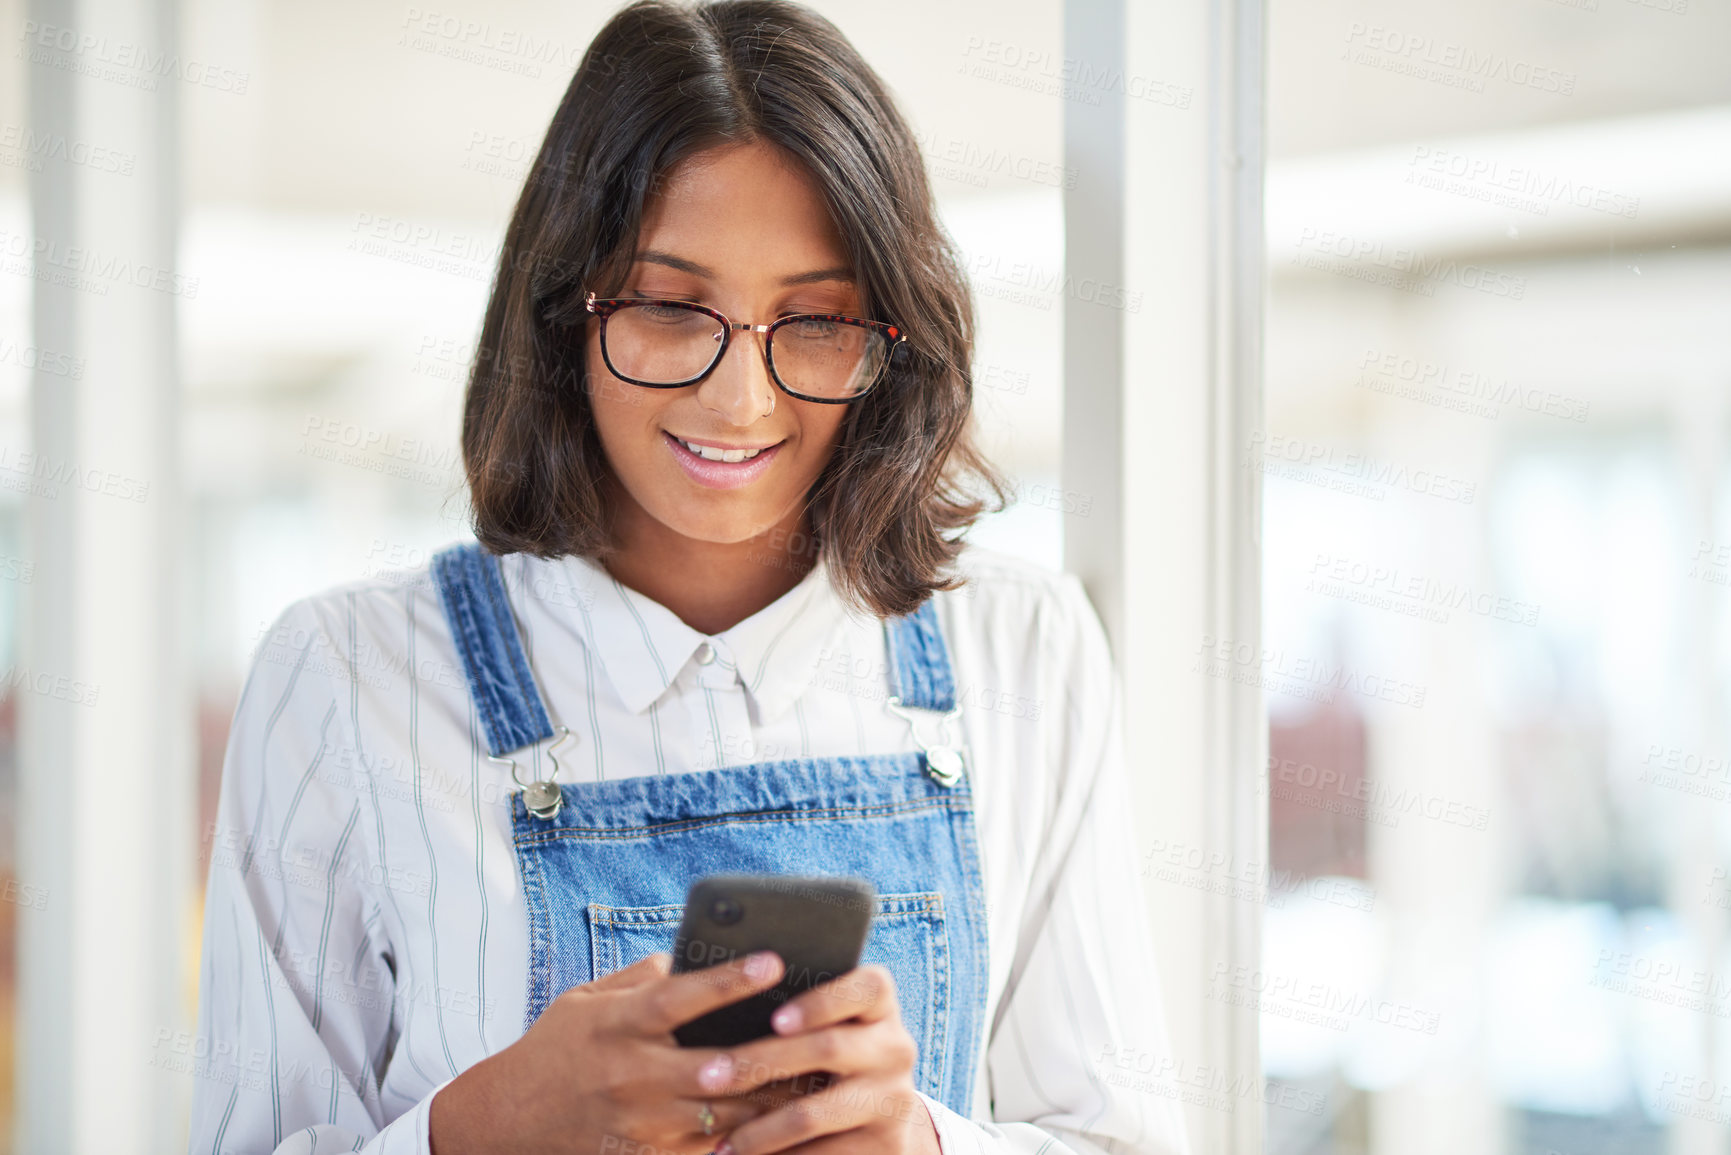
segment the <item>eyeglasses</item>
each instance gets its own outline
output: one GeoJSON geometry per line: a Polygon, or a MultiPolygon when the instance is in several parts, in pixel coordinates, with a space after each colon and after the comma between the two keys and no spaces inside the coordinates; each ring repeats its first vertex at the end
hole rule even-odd
{"type": "Polygon", "coordinates": [[[878,383],[896,347],[907,341],[904,332],[891,324],[825,313],[783,316],[767,326],[739,323],[710,308],[687,301],[636,298],[598,299],[590,292],[585,307],[600,318],[602,357],[611,374],[625,381],[648,388],[675,388],[696,384],[709,375],[724,355],[734,330],[765,333],[765,357],[772,379],[781,390],[798,399],[829,404],[845,403],[862,397],[878,383]]]}

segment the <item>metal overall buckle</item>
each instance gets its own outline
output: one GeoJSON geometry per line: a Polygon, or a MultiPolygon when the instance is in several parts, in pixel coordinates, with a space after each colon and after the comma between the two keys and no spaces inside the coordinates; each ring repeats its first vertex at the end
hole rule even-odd
{"type": "Polygon", "coordinates": [[[505,764],[509,767],[512,779],[521,788],[525,806],[529,814],[541,820],[552,820],[558,813],[562,805],[562,792],[554,780],[559,772],[559,765],[553,751],[571,736],[567,727],[558,726],[556,737],[546,753],[552,768],[545,779],[525,783],[518,773],[517,763],[513,759],[488,755],[489,761],[505,764]]]}
{"type": "MultiPolygon", "coordinates": [[[[890,710],[908,721],[915,741],[925,755],[927,773],[938,783],[947,787],[956,785],[965,774],[965,759],[957,743],[952,739],[951,726],[960,714],[961,706],[959,702],[947,712],[938,713],[939,742],[927,742],[920,732],[919,719],[910,708],[903,705],[899,696],[890,696],[885,703],[890,710]]],[[[934,712],[927,710],[921,713],[929,717],[934,712]]]]}

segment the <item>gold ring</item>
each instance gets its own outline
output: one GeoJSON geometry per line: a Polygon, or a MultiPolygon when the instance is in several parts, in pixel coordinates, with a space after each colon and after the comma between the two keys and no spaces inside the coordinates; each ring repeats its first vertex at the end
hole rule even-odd
{"type": "Polygon", "coordinates": [[[708,1101],[704,1101],[698,1117],[706,1137],[713,1135],[713,1129],[717,1119],[708,1101]]]}

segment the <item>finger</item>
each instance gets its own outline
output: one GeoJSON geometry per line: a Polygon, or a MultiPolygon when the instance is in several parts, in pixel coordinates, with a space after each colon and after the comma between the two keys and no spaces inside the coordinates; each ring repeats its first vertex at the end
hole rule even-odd
{"type": "Polygon", "coordinates": [[[781,1107],[740,1125],[727,1137],[735,1155],[767,1155],[871,1123],[914,1119],[913,1108],[921,1106],[916,1098],[910,1102],[896,1090],[896,1083],[881,1078],[855,1077],[843,1079],[818,1092],[786,1103],[781,1107]]]}
{"type": "Polygon", "coordinates": [[[797,1155],[850,1155],[858,1150],[860,1145],[856,1134],[849,1130],[817,1137],[801,1145],[797,1155]]]}
{"type": "Polygon", "coordinates": [[[732,1109],[740,1111],[741,1117],[730,1125],[729,1130],[748,1120],[778,1109],[786,1103],[800,1097],[799,1093],[786,1089],[785,1085],[770,1084],[733,1096],[728,1096],[715,1101],[728,1103],[732,1109]]]}
{"type": "Polygon", "coordinates": [[[745,1122],[774,1110],[788,1102],[822,1089],[829,1084],[827,1078],[820,1074],[779,1080],[733,1095],[698,1098],[677,1098],[667,1101],[667,1105],[655,1112],[655,1121],[668,1133],[678,1133],[689,1124],[688,1135],[702,1135],[701,1111],[706,1102],[715,1116],[709,1137],[720,1138],[745,1122]]]}
{"type": "MultiPolygon", "coordinates": [[[[734,1049],[680,1046],[666,1033],[635,1038],[623,1063],[631,1073],[634,1086],[654,1088],[658,1099],[686,1098],[695,1102],[744,1097],[768,1085],[769,1094],[754,1101],[771,1106],[778,1105],[781,1093],[802,1094],[818,1089],[809,1066],[774,1066],[760,1057],[741,1059],[734,1049]]],[[[641,1001],[635,993],[628,991],[626,999],[612,1003],[609,1017],[620,1021],[608,1029],[621,1030],[624,1022],[640,1035],[641,1024],[627,1006],[641,1001]]],[[[799,1044],[820,1054],[825,1050],[802,1037],[799,1044]]],[[[784,1044],[794,1042],[767,1036],[767,1040],[784,1044]]],[[[665,980],[670,984],[680,975],[665,980]]]]}
{"type": "Polygon", "coordinates": [[[707,1012],[774,986],[782,978],[784,963],[773,951],[758,951],[726,963],[696,971],[670,975],[660,982],[641,986],[641,996],[631,1006],[639,1029],[654,1034],[663,1034],[707,1012]]]}
{"type": "Polygon", "coordinates": [[[663,951],[654,953],[628,966],[609,973],[584,985],[584,989],[595,992],[625,989],[643,984],[655,978],[665,976],[671,972],[672,953],[663,951]]]}
{"type": "Polygon", "coordinates": [[[745,1097],[723,1097],[701,1098],[674,1097],[662,1100],[652,1107],[646,1107],[646,1133],[661,1135],[719,1139],[743,1124],[775,1108],[780,1103],[764,1103],[745,1097]],[[702,1111],[706,1102],[714,1116],[709,1135],[705,1135],[702,1123],[702,1111]]]}
{"type": "Polygon", "coordinates": [[[845,1076],[875,1071],[910,1071],[917,1059],[917,1047],[898,1019],[893,1022],[846,1022],[791,1036],[769,1036],[732,1048],[726,1055],[730,1085],[755,1086],[774,1080],[826,1071],[845,1076]]]}
{"type": "Polygon", "coordinates": [[[746,1091],[738,1093],[735,1097],[753,1102],[760,1108],[759,1113],[778,1107],[789,1101],[821,1090],[828,1085],[829,1077],[827,1072],[814,1072],[808,1074],[773,1080],[746,1091]]]}
{"type": "Polygon", "coordinates": [[[745,1094],[761,1100],[766,1095],[777,1096],[777,1105],[787,1099],[821,1090],[826,1084],[823,1071],[810,1074],[775,1080],[764,1084],[745,1094]]]}
{"type": "MultiPolygon", "coordinates": [[[[820,1136],[798,1145],[797,1155],[857,1155],[863,1148],[867,1150],[907,1150],[907,1147],[892,1148],[890,1144],[880,1139],[862,1142],[868,1133],[858,1127],[820,1136]]],[[[921,1130],[932,1136],[929,1143],[915,1146],[914,1150],[923,1149],[942,1152],[928,1114],[927,1121],[920,1123],[921,1130]]]]}
{"type": "Polygon", "coordinates": [[[772,1015],[771,1024],[779,1035],[793,1034],[855,1019],[870,1022],[900,1016],[893,975],[887,968],[877,964],[867,964],[813,987],[787,1002],[772,1015]]]}

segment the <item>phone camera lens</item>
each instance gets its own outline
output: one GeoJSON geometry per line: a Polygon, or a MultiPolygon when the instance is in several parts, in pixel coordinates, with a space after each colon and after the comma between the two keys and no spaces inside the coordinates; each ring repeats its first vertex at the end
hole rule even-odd
{"type": "Polygon", "coordinates": [[[727,897],[722,897],[713,901],[710,908],[710,916],[713,922],[719,925],[729,925],[738,921],[743,915],[743,908],[737,900],[727,897]]]}

